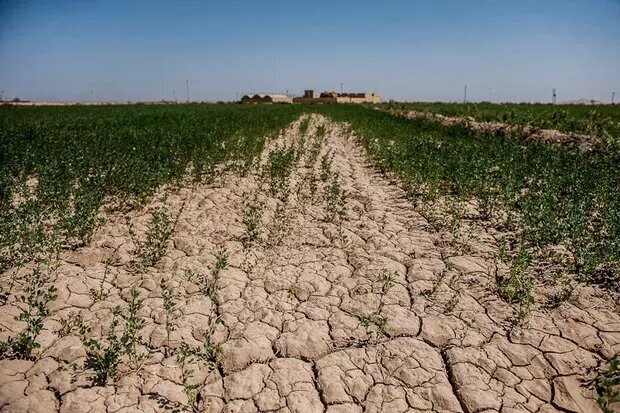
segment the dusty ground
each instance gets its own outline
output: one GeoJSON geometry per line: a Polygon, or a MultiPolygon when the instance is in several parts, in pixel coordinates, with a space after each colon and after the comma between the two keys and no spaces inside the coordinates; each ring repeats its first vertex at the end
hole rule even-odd
{"type": "MultiPolygon", "coordinates": [[[[620,318],[607,294],[591,287],[578,287],[572,299],[553,309],[535,308],[522,326],[514,326],[515,309],[497,297],[490,254],[496,247],[493,235],[478,233],[465,255],[448,255],[439,237],[411,205],[400,186],[374,171],[353,139],[347,138],[343,128],[314,115],[307,135],[314,136],[319,124],[328,126],[321,152],[309,170],[306,157],[299,158],[288,185],[291,193],[285,205],[271,194],[268,182],[255,173],[240,177],[228,174],[207,185],[162,192],[152,206],[164,206],[178,218],[165,257],[154,267],[139,266],[123,215],[109,216],[89,247],[65,253],[51,279],[60,294],[38,340],[42,344],[37,361],[0,360],[0,405],[5,412],[73,412],[192,411],[181,373],[193,363],[179,364],[174,356],[183,343],[199,350],[206,334],[223,348],[220,364],[195,356],[192,376],[185,384],[196,384],[196,410],[207,412],[369,412],[600,411],[588,384],[599,362],[616,356],[620,349],[620,318]],[[142,362],[132,363],[124,355],[116,378],[105,386],[91,387],[91,371],[84,368],[85,348],[76,331],[59,333],[71,313],[80,314],[95,339],[107,334],[115,305],[127,308],[131,287],[136,287],[145,303],[138,314],[146,320],[137,352],[144,355],[142,362]],[[325,187],[336,177],[346,192],[346,212],[342,220],[326,221],[325,187]],[[244,246],[248,205],[263,205],[259,239],[244,246]],[[167,338],[160,280],[174,293],[176,330],[167,338]],[[320,178],[322,156],[332,152],[331,174],[325,184],[320,178]],[[216,257],[228,253],[228,263],[213,286],[216,257]],[[201,275],[210,281],[211,295],[200,289],[201,275]],[[106,299],[96,300],[89,290],[107,293],[106,299]],[[317,190],[312,197],[311,178],[316,178],[317,190]]],[[[0,309],[1,340],[24,327],[12,319],[20,311],[14,302],[0,309]]],[[[300,145],[299,121],[269,144],[261,162],[266,163],[269,151],[284,145],[300,145]]],[[[149,209],[131,214],[138,237],[142,237],[150,218],[149,209]]],[[[307,137],[305,147],[310,149],[313,139],[307,137]]]]}

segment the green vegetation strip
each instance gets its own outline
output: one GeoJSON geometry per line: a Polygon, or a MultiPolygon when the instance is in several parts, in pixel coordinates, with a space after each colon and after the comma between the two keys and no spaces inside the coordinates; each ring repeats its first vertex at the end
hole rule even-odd
{"type": "Polygon", "coordinates": [[[607,153],[584,154],[575,149],[554,147],[540,142],[524,142],[520,137],[498,136],[486,131],[476,131],[461,125],[446,126],[427,119],[412,120],[396,117],[375,109],[349,105],[338,105],[319,109],[335,120],[349,122],[374,161],[383,169],[396,172],[402,177],[411,194],[431,201],[441,195],[450,195],[463,199],[478,198],[484,216],[490,217],[499,213],[507,214],[503,223],[520,235],[520,246],[530,251],[550,246],[561,245],[567,249],[571,258],[565,265],[582,280],[599,283],[617,289],[620,258],[620,155],[607,153]]]}
{"type": "Polygon", "coordinates": [[[601,138],[604,142],[614,145],[616,149],[620,148],[620,105],[591,105],[569,104],[563,105],[541,104],[503,104],[481,103],[443,103],[417,102],[415,103],[386,103],[377,106],[387,109],[398,109],[437,114],[452,117],[471,117],[477,121],[498,122],[519,126],[529,126],[535,129],[554,129],[566,133],[579,133],[601,138]]]}
{"type": "Polygon", "coordinates": [[[298,117],[303,110],[300,106],[183,105],[175,106],[132,105],[101,107],[90,106],[74,107],[0,107],[0,273],[9,268],[18,267],[53,250],[64,247],[75,247],[87,243],[100,220],[98,212],[103,203],[119,206],[129,206],[143,200],[161,185],[185,179],[189,170],[193,178],[200,181],[214,176],[216,166],[228,161],[235,161],[241,168],[249,166],[262,149],[265,136],[281,129],[298,117]]]}

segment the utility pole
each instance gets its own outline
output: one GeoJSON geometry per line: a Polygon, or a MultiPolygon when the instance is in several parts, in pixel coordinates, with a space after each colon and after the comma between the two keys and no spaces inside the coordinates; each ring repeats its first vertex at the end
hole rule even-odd
{"type": "Polygon", "coordinates": [[[492,100],[492,90],[493,89],[489,88],[489,100],[488,98],[489,102],[490,104],[492,100]]]}
{"type": "MultiPolygon", "coordinates": [[[[3,102],[4,100],[5,91],[3,90],[1,90],[0,93],[0,102],[3,102]]],[[[613,96],[612,98],[612,103],[613,101],[613,96]]]]}
{"type": "Polygon", "coordinates": [[[556,105],[556,100],[557,96],[556,94],[556,90],[557,89],[553,88],[552,93],[552,104],[556,105]]]}
{"type": "Polygon", "coordinates": [[[187,99],[188,104],[190,101],[189,83],[189,80],[186,80],[187,99]]]}
{"type": "Polygon", "coordinates": [[[173,90],[173,100],[176,104],[177,101],[176,100],[176,92],[177,91],[173,90]]]}
{"type": "Polygon", "coordinates": [[[340,87],[340,92],[342,95],[343,91],[343,82],[341,82],[340,87]]]}
{"type": "Polygon", "coordinates": [[[611,98],[611,103],[613,106],[614,102],[615,96],[615,91],[612,91],[611,98]]]}
{"type": "Polygon", "coordinates": [[[465,85],[464,88],[464,96],[463,103],[467,103],[467,85],[465,85]]]}

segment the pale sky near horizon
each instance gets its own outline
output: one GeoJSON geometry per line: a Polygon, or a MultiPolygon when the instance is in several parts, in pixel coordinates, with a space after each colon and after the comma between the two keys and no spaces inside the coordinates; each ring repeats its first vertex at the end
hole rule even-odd
{"type": "Polygon", "coordinates": [[[550,101],[552,87],[557,89],[558,101],[586,98],[609,101],[613,90],[620,102],[620,0],[477,0],[394,1],[334,0],[329,1],[265,0],[194,1],[0,0],[0,88],[8,98],[56,101],[119,100],[150,100],[186,98],[185,79],[190,81],[191,100],[232,100],[245,93],[274,92],[302,93],[304,89],[339,90],[342,81],[345,91],[376,91],[385,99],[439,101],[462,101],[464,84],[468,86],[468,101],[550,101]]]}

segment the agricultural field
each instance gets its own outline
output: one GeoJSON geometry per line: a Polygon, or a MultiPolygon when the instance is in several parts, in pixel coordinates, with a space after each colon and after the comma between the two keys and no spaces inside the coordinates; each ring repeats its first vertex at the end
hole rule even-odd
{"type": "Polygon", "coordinates": [[[588,136],[599,140],[605,145],[620,149],[620,143],[617,138],[620,134],[620,106],[616,105],[550,104],[503,104],[481,103],[432,103],[421,102],[417,103],[386,103],[377,106],[384,109],[421,114],[433,114],[453,119],[470,120],[505,125],[513,127],[526,128],[531,132],[539,129],[554,130],[571,135],[588,136]]]}
{"type": "Polygon", "coordinates": [[[448,412],[611,412],[620,410],[620,165],[618,109],[537,106],[402,104],[367,107],[359,105],[227,105],[0,107],[0,410],[8,412],[448,412]],[[597,141],[589,149],[528,138],[540,127],[597,141]],[[426,116],[403,117],[403,110],[508,123],[518,128],[488,128],[426,116]]]}

